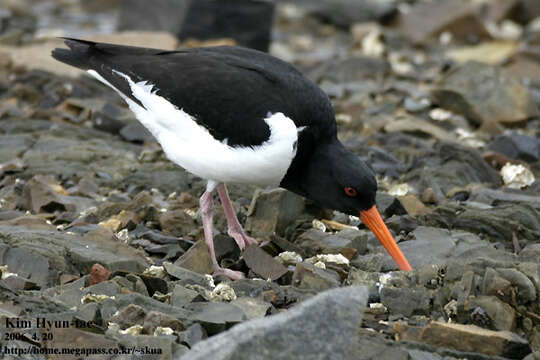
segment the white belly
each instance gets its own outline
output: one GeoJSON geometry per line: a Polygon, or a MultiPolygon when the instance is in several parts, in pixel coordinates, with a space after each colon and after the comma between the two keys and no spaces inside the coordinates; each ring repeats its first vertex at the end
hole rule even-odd
{"type": "MultiPolygon", "coordinates": [[[[298,135],[298,130],[293,121],[281,113],[274,114],[265,119],[270,129],[270,138],[259,146],[249,147],[232,147],[214,138],[207,129],[197,124],[191,116],[168,101],[152,92],[153,86],[144,82],[134,83],[127,75],[117,72],[127,80],[133,94],[145,107],[142,107],[128,97],[119,92],[139,120],[153,135],[160,144],[169,159],[190,172],[202,178],[218,182],[228,182],[251,184],[263,187],[268,186],[277,186],[285,175],[296,153],[295,145],[298,135]]],[[[108,82],[95,71],[89,69],[90,74],[107,85],[118,91],[108,82]]]]}

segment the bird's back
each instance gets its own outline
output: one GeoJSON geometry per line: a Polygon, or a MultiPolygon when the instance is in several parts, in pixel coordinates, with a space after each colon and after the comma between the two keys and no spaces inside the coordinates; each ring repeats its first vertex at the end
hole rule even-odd
{"type": "Polygon", "coordinates": [[[57,49],[52,53],[56,59],[86,70],[94,70],[116,88],[136,102],[124,78],[117,73],[128,75],[134,82],[146,82],[153,86],[153,91],[190,115],[201,125],[208,129],[214,138],[227,141],[230,146],[255,146],[264,143],[270,135],[268,126],[264,120],[268,113],[283,113],[298,126],[307,126],[314,137],[323,132],[326,136],[335,132],[332,107],[328,98],[320,89],[291,65],[267,54],[255,50],[238,47],[212,47],[171,51],[115,45],[69,39],[65,42],[71,49],[57,49]]]}

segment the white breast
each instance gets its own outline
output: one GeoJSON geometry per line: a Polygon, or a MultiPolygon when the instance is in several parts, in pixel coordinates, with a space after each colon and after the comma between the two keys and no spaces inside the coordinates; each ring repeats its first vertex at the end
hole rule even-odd
{"type": "Polygon", "coordinates": [[[218,182],[229,182],[251,184],[261,186],[277,186],[284,176],[296,153],[296,143],[299,131],[292,120],[281,113],[270,114],[265,120],[270,129],[270,136],[268,140],[259,146],[249,147],[232,147],[214,138],[207,129],[197,124],[191,116],[162,97],[157,95],[153,90],[153,86],[145,82],[134,83],[126,74],[116,72],[128,81],[133,95],[144,107],[139,105],[117,89],[94,70],[87,70],[92,76],[119,92],[139,120],[153,135],[161,145],[165,153],[170,160],[194,174],[202,178],[218,182]]]}

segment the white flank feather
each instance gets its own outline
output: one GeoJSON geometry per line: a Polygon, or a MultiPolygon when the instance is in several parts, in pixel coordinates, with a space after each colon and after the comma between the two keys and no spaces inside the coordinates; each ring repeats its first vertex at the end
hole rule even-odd
{"type": "Polygon", "coordinates": [[[125,74],[112,70],[117,74],[125,78],[130,86],[133,96],[145,107],[142,107],[117,89],[94,70],[88,70],[89,74],[118,92],[127,103],[138,119],[153,135],[161,145],[165,153],[170,160],[199,177],[217,182],[230,182],[251,184],[261,186],[278,186],[290,165],[296,153],[294,144],[297,140],[299,131],[292,120],[281,113],[269,114],[265,121],[270,129],[270,138],[259,146],[249,147],[234,147],[228,146],[226,141],[222,142],[214,138],[206,128],[197,124],[191,116],[162,97],[157,95],[153,89],[153,85],[143,82],[135,83],[125,74]]]}

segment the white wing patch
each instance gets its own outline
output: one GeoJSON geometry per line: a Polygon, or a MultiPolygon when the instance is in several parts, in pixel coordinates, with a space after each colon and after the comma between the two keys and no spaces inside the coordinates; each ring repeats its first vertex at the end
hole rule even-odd
{"type": "Polygon", "coordinates": [[[287,117],[282,113],[268,114],[265,120],[270,129],[270,138],[259,146],[249,147],[229,147],[226,140],[220,141],[214,138],[207,129],[200,125],[188,114],[157,94],[153,86],[147,82],[134,83],[128,75],[112,70],[117,74],[125,78],[129,85],[133,95],[143,106],[138,104],[117,89],[94,70],[88,70],[89,74],[118,92],[127,103],[138,119],[153,135],[161,145],[165,153],[170,160],[199,177],[217,182],[230,182],[251,184],[261,186],[277,186],[285,175],[296,153],[296,145],[299,131],[292,120],[287,117]]]}

